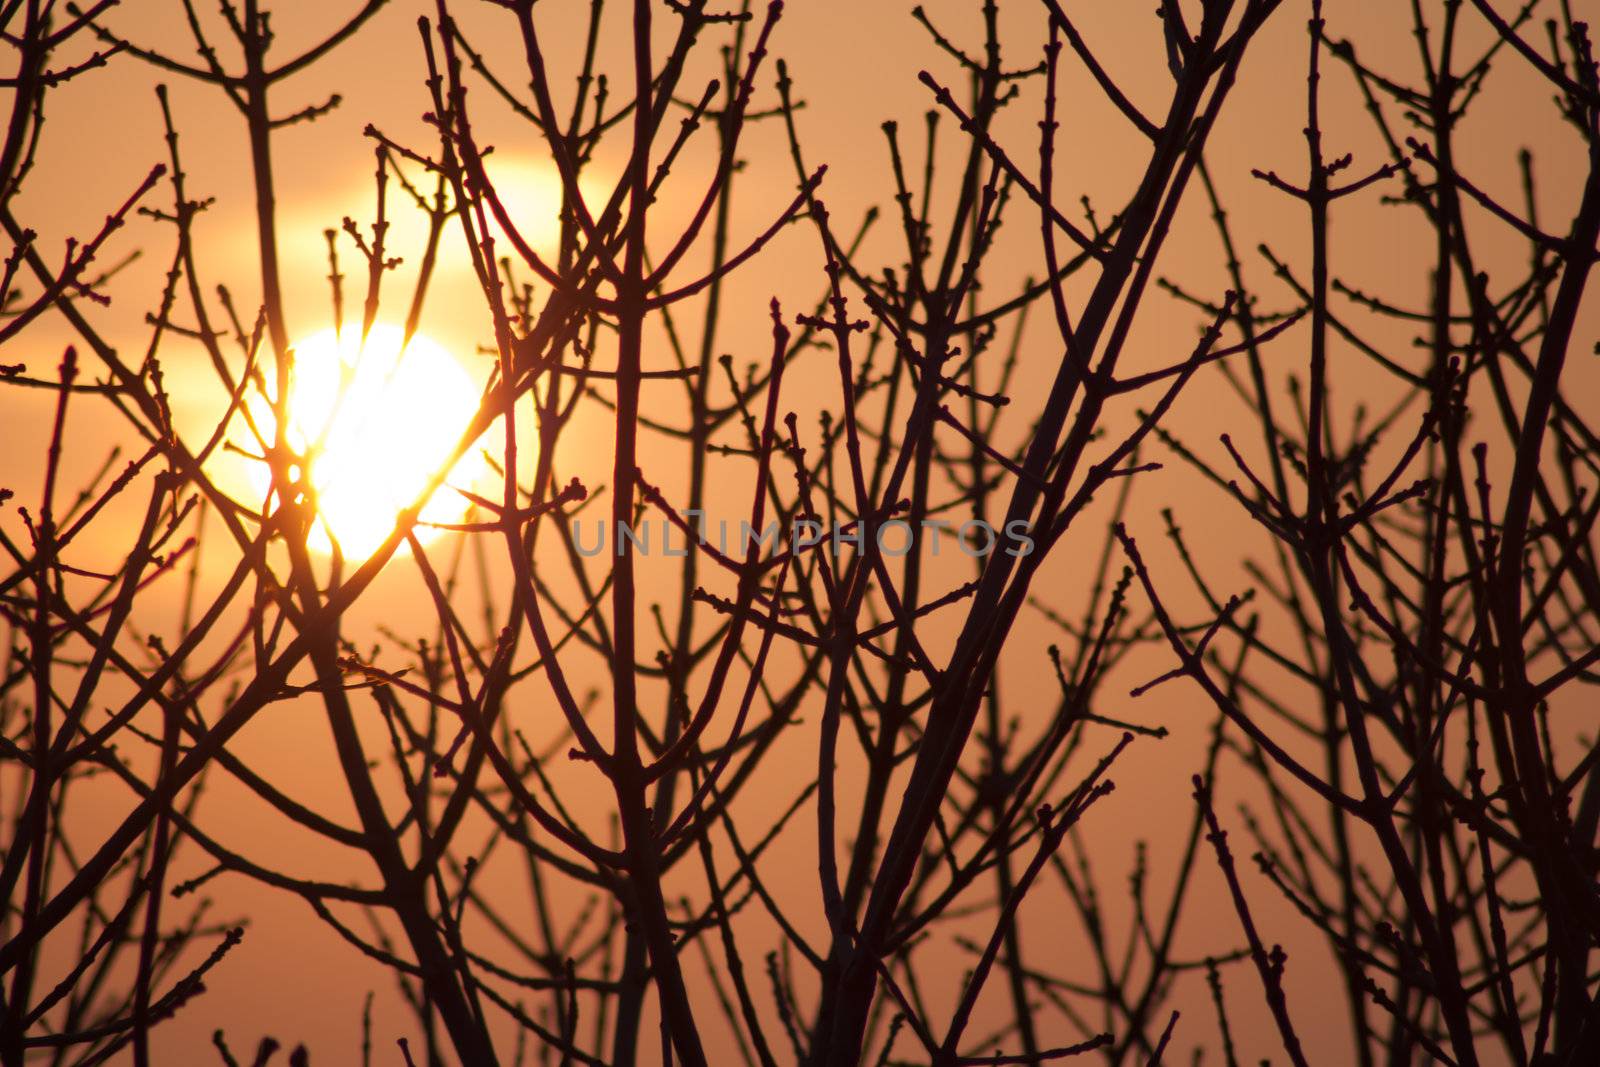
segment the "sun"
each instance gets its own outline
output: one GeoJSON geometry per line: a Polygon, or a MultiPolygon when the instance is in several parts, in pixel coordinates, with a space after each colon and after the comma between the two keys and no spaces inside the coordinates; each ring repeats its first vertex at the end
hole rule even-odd
{"type": "MultiPolygon", "coordinates": [[[[287,397],[287,441],[297,453],[310,454],[310,481],[315,490],[319,518],[308,541],[311,548],[329,554],[335,541],[346,558],[366,558],[389,537],[399,511],[413,504],[451,453],[479,406],[480,393],[458,361],[445,348],[417,333],[407,343],[402,328],[376,323],[363,340],[357,327],[320,332],[297,343],[287,397]]],[[[446,487],[433,493],[420,512],[416,535],[425,544],[441,531],[426,523],[452,523],[462,519],[470,502],[446,487]]],[[[484,477],[488,466],[475,448],[464,454],[447,475],[446,484],[466,488],[484,477]]],[[[271,484],[266,465],[253,464],[254,487],[264,496],[271,484]]],[[[273,431],[271,412],[257,422],[264,434],[273,431]]]]}

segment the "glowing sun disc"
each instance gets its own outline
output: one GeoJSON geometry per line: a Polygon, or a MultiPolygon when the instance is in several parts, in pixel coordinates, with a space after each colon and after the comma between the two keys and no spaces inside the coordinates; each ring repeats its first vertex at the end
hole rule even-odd
{"type": "MultiPolygon", "coordinates": [[[[288,394],[288,442],[298,452],[316,445],[309,467],[319,515],[308,544],[324,553],[332,550],[330,531],[346,558],[366,558],[388,538],[399,512],[414,503],[450,454],[478,407],[479,392],[453,355],[419,333],[402,350],[403,329],[378,323],[362,343],[359,328],[349,327],[340,335],[328,329],[297,343],[288,394]]],[[[449,523],[461,520],[469,505],[463,496],[441,487],[423,506],[418,517],[425,523],[449,523]]],[[[446,484],[466,488],[485,474],[486,465],[475,448],[463,455],[446,476],[446,484]]],[[[271,480],[264,465],[256,464],[256,488],[264,494],[271,480]]],[[[414,532],[423,544],[437,536],[439,530],[420,524],[414,532]]],[[[272,429],[271,414],[261,423],[264,431],[272,429]]]]}

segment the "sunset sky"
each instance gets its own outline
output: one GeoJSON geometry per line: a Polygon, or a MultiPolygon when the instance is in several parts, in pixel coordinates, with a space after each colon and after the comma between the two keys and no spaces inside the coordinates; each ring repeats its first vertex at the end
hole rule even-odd
{"type": "MultiPolygon", "coordinates": [[[[195,254],[208,300],[225,284],[248,324],[262,296],[246,128],[222,91],[126,54],[51,93],[37,166],[12,208],[53,263],[68,237],[89,235],[166,154],[155,86],[167,85],[190,197],[214,198],[195,224],[195,254]]],[[[372,127],[418,152],[435,152],[417,18],[433,5],[392,0],[346,43],[273,89],[275,114],[341,100],[330,113],[276,133],[277,236],[290,338],[301,342],[333,328],[325,231],[350,216],[367,233],[374,202],[372,127]]],[[[838,232],[854,235],[869,208],[882,210],[857,262],[898,269],[904,259],[882,122],[896,119],[906,156],[920,172],[931,93],[916,77],[924,69],[964,100],[969,79],[900,1],[792,0],[772,40],[805,106],[796,114],[807,166],[828,165],[821,191],[838,232]]],[[[263,1034],[310,1045],[313,1064],[354,1063],[363,1001],[374,992],[374,1030],[386,1054],[415,1024],[388,975],[338,938],[298,900],[230,874],[214,883],[216,919],[249,916],[246,941],[207,981],[208,993],[155,1034],[168,1062],[183,1062],[223,1027],[241,1055],[263,1034]]],[[[1278,14],[1252,52],[1207,154],[1262,312],[1297,304],[1256,247],[1301,264],[1308,248],[1304,209],[1249,175],[1253,167],[1298,181],[1305,168],[1305,5],[1278,14]]],[[[1152,881],[1168,878],[1210,719],[1185,688],[1124,700],[1128,688],[1166,669],[1165,649],[1150,648],[1111,687],[1118,717],[1170,726],[1172,738],[1136,747],[1123,774],[1141,783],[1085,823],[1085,840],[1102,852],[1107,911],[1122,916],[1135,837],[1151,841],[1152,881]]],[[[1541,203],[1564,222],[1585,172],[1542,83],[1508,58],[1493,73],[1494,103],[1470,113],[1459,163],[1478,185],[1520,206],[1519,148],[1535,151],[1541,203]]],[[[1174,509],[1201,568],[1226,592],[1248,585],[1241,558],[1268,553],[1262,533],[1225,496],[1159,445],[1143,456],[1166,466],[1140,478],[1128,520],[1153,562],[1178,575],[1159,512],[1174,509]]],[[[1085,196],[1104,224],[1146,165],[1147,146],[1070,61],[1062,67],[1056,203],[1081,222],[1085,196]]],[[[460,364],[455,383],[415,395],[407,419],[414,432],[452,431],[449,397],[481,389],[492,369],[493,328],[457,226],[447,228],[419,332],[460,364]]],[[[1433,237],[1413,208],[1381,202],[1398,184],[1338,206],[1333,272],[1352,286],[1416,308],[1428,306],[1433,237]]],[[[726,286],[718,344],[742,374],[771,351],[770,299],[792,315],[813,310],[826,282],[814,229],[791,225],[726,286]]],[[[537,248],[556,241],[560,181],[537,134],[470,69],[468,106],[500,196],[537,248]]],[[[336,760],[313,700],[276,703],[239,738],[238,755],[307,804],[354,821],[336,760]]],[[[138,256],[105,285],[109,306],[78,305],[117,350],[138,361],[173,253],[170,224],[139,215],[107,244],[100,268],[138,256]]],[[[211,834],[262,862],[337,881],[371,881],[372,870],[348,870],[348,854],[303,835],[218,773],[200,819],[211,834]]],[[[1152,3],[1076,4],[1083,32],[1136,103],[1164,101],[1170,83],[1152,3]]],[[[795,195],[797,179],[780,119],[764,118],[746,133],[729,222],[735,248],[763,230],[795,195]]],[[[1289,988],[1307,1044],[1344,1041],[1345,1019],[1316,1008],[1333,978],[1325,947],[1258,878],[1259,917],[1290,949],[1289,988]]],[[[431,635],[436,624],[414,566],[402,554],[345,621],[344,635],[358,647],[431,635]]],[[[38,496],[54,400],[45,390],[0,389],[0,482],[26,501],[38,496]]],[[[1418,63],[1405,4],[1330,4],[1329,37],[1354,39],[1365,63],[1411,75],[1418,63]]],[[[200,344],[172,335],[160,353],[179,431],[204,441],[228,402],[200,344]]],[[[1215,301],[1226,287],[1221,249],[1200,195],[1177,218],[1161,276],[1215,301]]],[[[1347,70],[1326,59],[1324,123],[1329,155],[1355,152],[1358,174],[1389,161],[1347,70]]],[[[1225,458],[1217,437],[1250,416],[1219,374],[1200,374],[1165,425],[1207,458],[1225,458]]],[[[1187,355],[1202,324],[1195,310],[1164,291],[1150,294],[1123,371],[1162,368],[1187,355]]],[[[112,32],[185,63],[199,63],[179,0],[128,0],[103,19],[112,32]]],[[[387,248],[404,262],[387,277],[379,322],[391,331],[403,323],[428,224],[391,180],[387,248]]],[[[61,484],[75,490],[115,445],[131,446],[127,425],[100,397],[75,398],[61,484]]],[[[999,304],[1038,272],[1038,213],[1021,201],[1010,207],[979,303],[999,304]]],[[[528,80],[518,40],[494,5],[457,0],[452,8],[471,47],[518,94],[528,80]]],[[[1097,499],[1082,540],[1064,545],[1033,591],[1075,613],[1098,556],[1108,501],[1097,499]]],[[[559,477],[601,487],[610,479],[610,409],[590,404],[562,438],[559,477]]],[[[1015,716],[1056,686],[1044,650],[1061,635],[1036,611],[1006,651],[1015,716]]],[[[783,399],[807,434],[838,397],[833,352],[819,347],[794,365],[783,399]]],[[[555,86],[570,91],[589,5],[546,0],[537,9],[555,86]]],[[[275,53],[295,55],[341,23],[356,1],[284,2],[274,9],[275,53]]],[[[1394,381],[1339,340],[1338,428],[1360,407],[1381,413],[1394,403],[1394,381]]],[[[657,216],[665,245],[698,201],[715,159],[704,133],[674,169],[657,216]]],[[[1194,915],[1184,955],[1229,951],[1238,941],[1221,882],[1207,866],[1194,915]]],[[[1062,356],[1043,301],[1024,335],[1014,396],[1042,393],[1062,356]]],[[[48,378],[76,334],[60,315],[46,315],[0,355],[48,378]]],[[[1037,166],[1040,85],[1024,80],[996,135],[1031,174],[1037,166]]],[[[1045,17],[1038,0],[1005,0],[1000,9],[1009,67],[1038,64],[1045,17]]],[[[816,768],[778,763],[748,813],[750,832],[769,824],[816,768]]],[[[626,4],[612,0],[598,61],[620,96],[631,87],[626,4]]],[[[1600,329],[1600,306],[1589,300],[1564,384],[1573,398],[1600,395],[1600,375],[1587,347],[1600,329]]],[[[603,838],[610,801],[591,767],[562,765],[555,772],[603,838]]],[[[684,445],[652,437],[640,465],[670,495],[683,483],[684,445]]],[[[805,821],[773,860],[772,881],[789,892],[781,871],[816,874],[814,827],[805,821]]],[[[951,40],[978,40],[977,4],[928,0],[925,13],[951,40]]],[[[218,451],[209,469],[244,500],[266,484],[237,451],[218,451]]],[[[1423,367],[1409,324],[1363,319],[1366,340],[1423,367]]],[[[627,139],[604,143],[583,187],[601,202],[620,175],[627,139]]],[[[676,426],[685,416],[680,382],[647,383],[642,415],[676,426]]],[[[1305,372],[1304,333],[1288,332],[1268,352],[1276,387],[1305,372]]],[[[346,318],[359,320],[365,267],[356,246],[340,236],[346,318]]],[[[748,507],[749,464],[716,459],[727,518],[748,507]]],[[[1479,239],[1508,279],[1527,263],[1526,240],[1509,230],[1479,239]]],[[[964,142],[947,116],[938,130],[941,192],[952,196],[964,142]]],[[[1176,994],[1195,1042],[1211,1039],[1203,981],[1176,994]]],[[[119,783],[101,783],[86,827],[115,822],[130,801],[119,783]]],[[[1034,954],[1065,974],[1081,935],[1074,921],[1034,954]]],[[[526,695],[517,707],[532,739],[554,736],[555,711],[526,695]]],[[[176,583],[142,627],[172,639],[180,623],[176,583]]],[[[673,561],[644,561],[645,598],[675,595],[673,561]]],[[[487,873],[485,887],[517,902],[526,882],[510,865],[487,873]]],[[[1258,997],[1238,995],[1236,1024],[1259,1037],[1267,1024],[1258,997]]],[[[195,581],[213,589],[233,565],[226,553],[202,556],[195,581]]],[[[971,561],[949,554],[932,571],[946,587],[971,578],[971,561]]],[[[573,672],[586,688],[604,684],[603,663],[579,648],[573,672]]],[[[467,557],[458,533],[432,541],[433,562],[467,557]]],[[[693,301],[674,325],[698,347],[703,309],[693,301]]],[[[646,367],[671,366],[665,334],[646,335],[646,367]]],[[[487,461],[475,451],[465,480],[497,494],[487,461]]],[[[1011,453],[1031,429],[1019,416],[992,445],[1011,453]]],[[[756,108],[776,105],[774,66],[758,78],[756,108]]],[[[116,553],[120,520],[82,550],[116,553]]],[[[803,887],[792,898],[814,930],[825,925],[803,887]]],[[[684,86],[695,93],[712,74],[706,49],[684,86]]],[[[163,180],[142,204],[170,211],[172,187],[163,180]]],[[[198,13],[218,41],[227,33],[214,3],[198,13]]],[[[705,240],[686,258],[685,278],[706,268],[705,240]]],[[[192,849],[175,877],[198,875],[208,864],[192,849]]],[[[951,985],[971,957],[944,948],[951,985]]],[[[0,528],[25,542],[17,510],[6,508],[0,528]]],[[[488,580],[505,580],[504,546],[496,546],[488,580]]],[[[1485,26],[1465,19],[1463,37],[1486,44],[1485,26]]],[[[563,572],[555,593],[579,603],[577,587],[563,572]]],[[[482,440],[491,461],[504,450],[493,431],[482,440]]],[[[243,449],[249,437],[238,419],[227,438],[243,449]]],[[[479,630],[476,588],[461,594],[479,630]]],[[[1510,453],[1490,453],[1491,471],[1508,469],[1510,453]]],[[[538,551],[565,561],[553,534],[538,551]]],[[[173,321],[193,323],[185,293],[173,321]]],[[[85,380],[102,375],[85,353],[85,380]]],[[[1134,419],[1131,400],[1112,419],[1134,419]]],[[[663,6],[662,42],[674,25],[663,6]]]]}

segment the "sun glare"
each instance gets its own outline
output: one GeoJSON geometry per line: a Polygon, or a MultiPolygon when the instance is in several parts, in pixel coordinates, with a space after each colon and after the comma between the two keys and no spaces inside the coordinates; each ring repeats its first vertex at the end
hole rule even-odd
{"type": "MultiPolygon", "coordinates": [[[[388,537],[400,510],[412,504],[444,462],[477,409],[479,393],[463,368],[446,349],[418,334],[402,350],[403,330],[379,323],[369,332],[363,345],[358,328],[349,327],[340,335],[329,329],[297,343],[287,402],[289,444],[297,451],[311,449],[311,481],[316,491],[319,519],[309,541],[312,548],[329,553],[335,539],[346,558],[366,558],[388,537]]],[[[425,524],[459,522],[468,507],[467,499],[445,487],[434,493],[418,515],[425,524]]],[[[451,468],[446,484],[467,488],[486,473],[486,465],[478,451],[470,450],[451,468]]],[[[256,487],[264,495],[270,480],[264,464],[254,464],[256,487]]],[[[435,528],[419,524],[415,534],[425,543],[440,532],[435,528]]],[[[271,414],[261,422],[263,433],[271,430],[271,414]]]]}

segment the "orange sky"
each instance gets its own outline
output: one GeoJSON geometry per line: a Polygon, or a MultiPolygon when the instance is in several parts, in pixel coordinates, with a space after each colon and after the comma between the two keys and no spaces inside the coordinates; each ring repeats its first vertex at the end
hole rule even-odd
{"type": "MultiPolygon", "coordinates": [[[[227,283],[244,310],[259,299],[245,129],[220,93],[124,56],[52,94],[40,162],[15,208],[53,259],[65,236],[90,232],[164,154],[154,85],[168,83],[192,194],[216,198],[196,230],[206,284],[227,283]]],[[[372,211],[372,148],[361,132],[369,122],[403,144],[430,145],[416,17],[427,5],[395,0],[350,42],[277,90],[284,112],[343,96],[332,114],[278,135],[279,234],[291,334],[302,338],[331,325],[323,229],[372,211]]],[[[870,206],[893,207],[881,122],[893,117],[920,158],[922,117],[932,100],[915,75],[924,68],[955,88],[965,79],[898,2],[795,0],[780,25],[772,51],[787,61],[805,106],[799,117],[809,162],[829,164],[823,195],[844,230],[870,206]]],[[[249,914],[252,930],[191,1009],[157,1031],[163,1062],[200,1062],[212,1029],[224,1027],[241,1053],[262,1033],[311,1044],[313,1064],[354,1062],[362,1000],[373,989],[379,1048],[413,1028],[390,980],[314,920],[304,905],[230,875],[214,884],[218,915],[249,914]]],[[[1305,261],[1303,211],[1248,176],[1250,167],[1304,172],[1304,4],[1289,3],[1256,44],[1209,153],[1244,250],[1266,241],[1279,256],[1305,261]]],[[[1170,877],[1170,848],[1190,814],[1189,786],[1210,714],[1177,687],[1107,712],[1175,728],[1168,742],[1135,746],[1121,775],[1138,784],[1089,818],[1088,839],[1104,850],[1103,890],[1117,908],[1134,835],[1151,839],[1153,879],[1170,877]]],[[[1583,172],[1541,86],[1508,57],[1462,135],[1463,166],[1477,183],[1517,202],[1516,149],[1533,147],[1550,216],[1565,219],[1583,172]]],[[[1240,554],[1267,550],[1240,512],[1178,462],[1142,483],[1131,522],[1163,569],[1178,567],[1160,535],[1159,508],[1172,506],[1218,587],[1241,586],[1240,554]]],[[[1059,203],[1086,195],[1108,215],[1144,164],[1139,140],[1071,64],[1064,68],[1059,203]]],[[[1334,251],[1336,274],[1413,306],[1426,305],[1431,246],[1412,209],[1379,205],[1376,194],[1348,207],[1334,251]]],[[[801,225],[782,235],[729,285],[721,344],[742,366],[769,346],[766,300],[777,295],[792,312],[810,308],[822,285],[814,233],[801,225]]],[[[313,704],[277,704],[240,738],[239,752],[303,799],[348,819],[337,766],[313,704]]],[[[532,132],[475,79],[470,100],[502,194],[536,242],[551,240],[557,182],[532,132]]],[[[309,874],[371,878],[339,867],[345,854],[300,835],[218,776],[207,808],[209,830],[255,857],[309,874]]],[[[114,303],[87,312],[118,348],[140,352],[171,249],[168,227],[140,217],[118,236],[102,261],[141,254],[108,288],[114,303]]],[[[1326,951],[1260,879],[1252,881],[1259,919],[1291,947],[1290,997],[1308,1045],[1342,1041],[1344,1016],[1324,1009],[1331,970],[1326,951]]],[[[1157,101],[1165,89],[1157,26],[1146,3],[1082,5],[1082,29],[1136,100],[1157,101]]],[[[492,332],[454,229],[421,327],[484,381],[492,332]]],[[[736,236],[757,233],[793,195],[795,179],[779,124],[765,121],[750,129],[731,221],[736,236]]],[[[1355,38],[1367,62],[1411,75],[1417,62],[1404,4],[1331,5],[1330,36],[1355,38]]],[[[34,458],[48,429],[49,397],[0,390],[0,481],[26,498],[41,476],[34,458]]],[[[433,628],[410,565],[402,560],[352,615],[346,633],[367,644],[382,624],[412,634],[433,628]]],[[[1222,290],[1218,244],[1197,195],[1179,221],[1165,262],[1174,280],[1215,297],[1222,290]]],[[[163,353],[179,425],[203,434],[222,398],[198,345],[177,343],[163,353]]],[[[1131,346],[1129,370],[1166,366],[1191,347],[1198,320],[1188,308],[1157,292],[1131,346]]],[[[1172,412],[1171,430],[1216,457],[1216,435],[1248,415],[1218,378],[1203,376],[1172,412]]],[[[1358,172],[1386,161],[1348,76],[1336,66],[1327,75],[1329,154],[1355,151],[1358,172]]],[[[106,20],[133,40],[193,60],[178,0],[134,0],[106,20]]],[[[1229,950],[1239,940],[1214,870],[1204,863],[1186,955],[1229,950]]],[[[1057,636],[1035,615],[1008,654],[1008,684],[1024,717],[1037,686],[1052,686],[1042,649],[1057,636]]],[[[804,880],[815,871],[813,824],[801,819],[770,876],[815,930],[821,922],[804,880]]],[[[984,296],[998,299],[1039,267],[1033,218],[1017,209],[984,296]]],[[[596,485],[609,477],[608,415],[597,409],[572,429],[562,472],[596,485]]],[[[465,34],[496,69],[517,83],[518,47],[490,5],[457,3],[465,34]]],[[[276,5],[278,49],[293,54],[338,22],[354,0],[276,5]]],[[[67,482],[96,467],[123,431],[111,411],[82,401],[67,482]]],[[[1099,546],[1098,535],[1064,546],[1040,587],[1076,611],[1099,546]]],[[[548,0],[538,9],[562,87],[577,59],[583,4],[548,0]]],[[[1394,386],[1341,345],[1339,410],[1386,407],[1394,386]]],[[[64,321],[48,316],[0,354],[0,361],[51,369],[72,337],[64,321]]],[[[1014,66],[1037,63],[1043,9],[1033,0],[1006,0],[1001,15],[1014,66]]],[[[1041,307],[1019,376],[1018,396],[1044,388],[1060,353],[1041,307]]],[[[392,322],[402,314],[424,224],[401,214],[389,242],[406,263],[390,282],[392,322]]],[[[808,763],[778,764],[747,816],[762,827],[806,780],[808,763]]],[[[1030,84],[1000,126],[1002,139],[1027,161],[1036,149],[1038,89],[1030,84]]],[[[1248,1029],[1252,1057],[1275,1051],[1246,972],[1231,977],[1236,1025],[1248,1029]]],[[[707,176],[707,155],[690,153],[664,202],[663,226],[675,224],[707,176]]],[[[1081,937],[1072,923],[1040,924],[1036,954],[1067,974],[1081,937]]],[[[835,400],[822,353],[784,401],[808,414],[835,400]]],[[[971,39],[978,26],[970,2],[931,0],[925,8],[951,38],[971,39]]],[[[1177,996],[1194,1041],[1215,1043],[1199,980],[1177,996]]],[[[1568,395],[1591,404],[1600,383],[1585,347],[1571,363],[1568,395]]],[[[1245,267],[1265,307],[1292,303],[1253,250],[1245,267]]],[[[897,229],[880,224],[862,253],[865,263],[898,265],[897,229]]],[[[1278,379],[1304,369],[1303,339],[1291,333],[1272,352],[1278,379]]],[[[664,443],[649,458],[670,491],[682,451],[664,443]]],[[[1525,261],[1524,242],[1508,232],[1497,246],[1508,277],[1525,261]]],[[[580,799],[606,796],[582,768],[560,772],[580,799]]],[[[646,395],[646,412],[674,419],[676,396],[664,386],[646,395]]],[[[622,86],[630,76],[616,35],[600,57],[622,86]]],[[[128,798],[108,785],[91,820],[119,816],[128,798]]],[[[1374,337],[1411,356],[1405,330],[1374,325],[1374,337]]],[[[145,625],[167,633],[177,624],[171,602],[145,625]]],[[[1593,339],[1600,316],[1591,300],[1578,336],[1593,339]]],[[[967,957],[949,954],[943,979],[952,988],[967,957]]],[[[940,131],[947,159],[961,147],[951,122],[940,131]]],[[[617,157],[600,154],[595,183],[613,176],[617,157]]],[[[495,872],[509,899],[523,890],[512,872],[495,872]]],[[[770,68],[761,81],[758,107],[774,103],[770,68]]],[[[644,580],[656,592],[673,589],[666,569],[644,580]]],[[[529,704],[530,731],[554,712],[529,704]]],[[[1026,428],[1019,419],[998,447],[1011,448],[1026,428]]],[[[354,276],[359,256],[346,244],[343,265],[354,276]]],[[[206,866],[191,850],[183,877],[206,866]]],[[[1159,653],[1132,673],[1158,673],[1159,653]]],[[[598,663],[586,663],[579,676],[598,682],[598,663]]],[[[964,578],[956,557],[942,576],[964,578]]],[[[1469,38],[1488,39],[1472,19],[1469,38]]]]}

